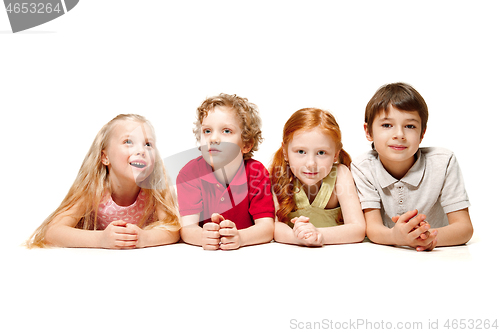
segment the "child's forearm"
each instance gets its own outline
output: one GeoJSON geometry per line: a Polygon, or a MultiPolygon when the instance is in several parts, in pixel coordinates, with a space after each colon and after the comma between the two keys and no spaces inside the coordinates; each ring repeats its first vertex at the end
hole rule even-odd
{"type": "Polygon", "coordinates": [[[289,227],[286,223],[282,222],[275,222],[274,231],[274,239],[276,242],[290,244],[294,244],[299,245],[298,239],[295,236],[292,228],[289,227]]]}
{"type": "Polygon", "coordinates": [[[318,231],[322,233],[324,242],[324,244],[337,244],[354,243],[363,241],[365,234],[365,226],[361,224],[353,224],[346,224],[338,226],[329,227],[323,228],[318,228],[318,231]]]}
{"type": "Polygon", "coordinates": [[[382,219],[380,215],[380,210],[376,209],[365,209],[364,213],[366,221],[366,234],[369,239],[373,242],[378,244],[389,245],[399,245],[394,239],[391,229],[383,225],[382,219]]]}
{"type": "Polygon", "coordinates": [[[160,228],[152,228],[154,229],[144,230],[144,238],[143,247],[149,247],[170,244],[175,243],[180,239],[179,231],[173,231],[167,230],[160,228]]]}
{"type": "Polygon", "coordinates": [[[447,214],[449,225],[438,229],[437,246],[446,246],[461,245],[467,243],[471,238],[473,234],[473,228],[468,210],[469,209],[464,209],[452,212],[447,214]]]}
{"type": "Polygon", "coordinates": [[[55,225],[48,228],[45,237],[45,242],[49,245],[61,247],[73,247],[78,248],[82,247],[91,248],[98,248],[102,247],[100,242],[103,231],[85,230],[79,229],[72,227],[64,225],[55,225]]]}
{"type": "Polygon", "coordinates": [[[183,241],[189,244],[200,246],[202,246],[202,235],[203,229],[197,224],[192,224],[187,226],[183,226],[180,230],[180,236],[183,241]]]}
{"type": "Polygon", "coordinates": [[[272,218],[262,218],[256,220],[254,225],[245,229],[238,230],[241,243],[241,246],[245,246],[264,243],[270,242],[273,238],[274,226],[274,222],[272,218]]]}

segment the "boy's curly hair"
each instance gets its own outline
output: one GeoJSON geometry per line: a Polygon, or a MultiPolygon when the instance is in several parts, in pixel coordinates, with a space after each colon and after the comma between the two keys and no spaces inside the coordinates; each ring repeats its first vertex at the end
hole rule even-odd
{"type": "Polygon", "coordinates": [[[259,144],[263,141],[261,129],[261,121],[256,104],[254,104],[249,102],[247,98],[243,98],[236,95],[232,95],[221,93],[220,95],[207,98],[197,109],[197,113],[195,125],[193,131],[199,143],[201,139],[201,125],[205,117],[217,106],[224,106],[234,111],[240,121],[242,133],[241,138],[244,144],[250,143],[252,146],[251,150],[242,156],[246,160],[253,156],[253,152],[258,150],[259,144]]]}

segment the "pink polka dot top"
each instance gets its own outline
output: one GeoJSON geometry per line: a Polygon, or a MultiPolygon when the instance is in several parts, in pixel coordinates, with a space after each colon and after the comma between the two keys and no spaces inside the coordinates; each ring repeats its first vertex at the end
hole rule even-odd
{"type": "Polygon", "coordinates": [[[99,205],[97,217],[97,230],[103,230],[113,221],[120,220],[137,225],[143,215],[146,204],[146,194],[141,190],[136,200],[132,205],[125,207],[117,205],[113,200],[110,195],[106,201],[106,195],[103,199],[99,205]]]}

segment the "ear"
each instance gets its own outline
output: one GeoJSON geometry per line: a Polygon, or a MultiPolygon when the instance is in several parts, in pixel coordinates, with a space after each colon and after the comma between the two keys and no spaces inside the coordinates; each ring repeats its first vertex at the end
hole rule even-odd
{"type": "Polygon", "coordinates": [[[109,160],[105,151],[103,150],[101,153],[101,160],[102,164],[107,165],[105,166],[109,165],[109,160]]]}
{"type": "Polygon", "coordinates": [[[339,157],[341,150],[338,150],[335,155],[334,159],[334,163],[340,163],[339,161],[339,157]]]}
{"type": "Polygon", "coordinates": [[[282,144],[282,150],[285,161],[288,161],[288,158],[287,153],[283,142],[282,144]]]}
{"type": "Polygon", "coordinates": [[[419,144],[421,143],[424,137],[426,130],[424,130],[421,136],[421,138],[419,144]]]}
{"type": "Polygon", "coordinates": [[[253,147],[253,142],[248,142],[246,143],[245,143],[241,150],[243,154],[245,154],[249,152],[250,152],[253,147]]]}
{"type": "Polygon", "coordinates": [[[374,141],[373,138],[369,132],[368,124],[366,123],[364,123],[364,127],[365,135],[368,141],[372,142],[374,141]]]}

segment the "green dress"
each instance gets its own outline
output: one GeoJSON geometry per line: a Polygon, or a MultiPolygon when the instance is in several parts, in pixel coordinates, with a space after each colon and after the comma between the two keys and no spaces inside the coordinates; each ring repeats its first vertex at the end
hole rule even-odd
{"type": "MultiPolygon", "coordinates": [[[[304,216],[309,217],[309,221],[317,228],[321,228],[335,226],[341,224],[341,208],[339,207],[332,209],[325,209],[334,189],[337,175],[337,165],[334,165],[329,174],[323,180],[319,192],[311,204],[300,183],[296,178],[294,188],[294,200],[297,206],[297,210],[288,214],[289,221],[295,217],[304,216]]],[[[293,228],[294,224],[288,221],[288,225],[293,228]]]]}

